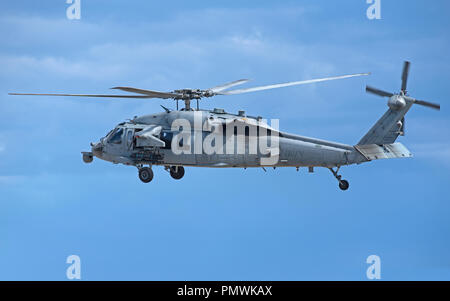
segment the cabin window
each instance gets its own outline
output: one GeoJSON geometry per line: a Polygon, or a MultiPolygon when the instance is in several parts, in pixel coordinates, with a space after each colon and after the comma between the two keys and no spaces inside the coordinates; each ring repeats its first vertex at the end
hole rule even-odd
{"type": "Polygon", "coordinates": [[[134,136],[133,129],[129,129],[127,132],[127,143],[129,147],[130,145],[130,148],[133,144],[133,140],[134,136]]]}
{"type": "Polygon", "coordinates": [[[163,131],[161,134],[160,139],[165,142],[165,147],[162,149],[171,149],[171,145],[173,137],[173,133],[171,132],[167,132],[163,131]]]}

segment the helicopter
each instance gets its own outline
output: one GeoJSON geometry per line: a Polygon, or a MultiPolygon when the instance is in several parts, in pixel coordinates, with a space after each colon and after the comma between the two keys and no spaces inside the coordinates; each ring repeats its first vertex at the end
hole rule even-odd
{"type": "Polygon", "coordinates": [[[185,174],[185,167],[236,168],[255,168],[282,167],[307,168],[312,174],[315,167],[327,168],[337,180],[339,188],[344,191],[349,189],[349,182],[343,179],[339,172],[341,167],[383,159],[412,157],[411,153],[403,144],[396,142],[397,138],[405,135],[405,116],[414,103],[439,110],[440,105],[410,97],[407,92],[407,82],[411,62],[405,61],[403,68],[401,88],[399,93],[391,93],[366,85],[366,92],[388,98],[388,110],[373,126],[356,145],[351,145],[292,134],[279,130],[277,120],[273,120],[271,125],[260,116],[249,116],[243,110],[235,114],[227,112],[223,109],[205,110],[199,108],[199,100],[220,95],[234,95],[278,88],[336,80],[369,75],[371,73],[362,73],[307,80],[232,90],[230,88],[247,83],[249,79],[242,79],[207,89],[182,89],[169,92],[164,92],[127,87],[117,87],[111,88],[135,94],[127,95],[8,93],[13,95],[66,96],[81,97],[163,99],[171,99],[176,101],[176,111],[161,105],[165,112],[137,116],[118,125],[97,142],[91,144],[91,151],[82,152],[82,158],[85,163],[93,163],[94,157],[117,164],[122,164],[137,167],[140,181],[148,183],[153,180],[153,166],[163,166],[173,179],[180,180],[185,174]],[[194,99],[197,103],[196,109],[191,108],[191,103],[194,99]],[[179,101],[184,102],[184,107],[179,109],[179,101]]]}

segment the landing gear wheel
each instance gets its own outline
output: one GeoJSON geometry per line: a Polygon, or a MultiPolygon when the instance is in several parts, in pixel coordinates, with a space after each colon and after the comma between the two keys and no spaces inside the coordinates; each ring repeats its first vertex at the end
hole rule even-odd
{"type": "Polygon", "coordinates": [[[341,166],[337,166],[336,172],[333,168],[329,168],[329,169],[337,180],[338,180],[339,186],[339,188],[343,191],[345,191],[349,189],[349,182],[345,180],[341,180],[342,176],[338,174],[340,167],[341,166]]]}
{"type": "Polygon", "coordinates": [[[153,173],[152,169],[147,167],[144,167],[139,169],[139,178],[142,182],[147,183],[151,182],[153,178],[153,173]]]}
{"type": "Polygon", "coordinates": [[[341,180],[339,183],[339,188],[344,191],[348,190],[349,186],[349,182],[345,180],[341,180]]]}
{"type": "Polygon", "coordinates": [[[172,178],[178,180],[184,177],[185,171],[183,166],[173,166],[171,167],[170,168],[170,174],[172,178]]]}

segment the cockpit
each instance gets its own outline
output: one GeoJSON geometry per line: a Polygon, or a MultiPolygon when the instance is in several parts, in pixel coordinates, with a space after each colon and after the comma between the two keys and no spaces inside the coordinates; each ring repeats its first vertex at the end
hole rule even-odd
{"type": "Polygon", "coordinates": [[[117,127],[108,135],[107,136],[107,141],[108,143],[121,144],[122,140],[122,137],[124,130],[122,127],[117,127]]]}

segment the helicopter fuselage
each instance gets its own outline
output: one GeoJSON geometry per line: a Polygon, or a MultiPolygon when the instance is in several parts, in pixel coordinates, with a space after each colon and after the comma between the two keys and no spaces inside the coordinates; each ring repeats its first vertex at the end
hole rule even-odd
{"type": "Polygon", "coordinates": [[[243,168],[252,167],[313,167],[317,166],[329,168],[364,162],[368,160],[353,146],[281,132],[273,126],[269,126],[267,122],[260,117],[250,117],[241,112],[237,115],[227,113],[219,109],[212,111],[170,111],[142,116],[120,124],[97,143],[92,144],[91,155],[107,161],[140,167],[146,165],[214,167],[214,168],[239,167],[243,168]],[[141,139],[140,133],[153,129],[157,129],[149,139],[141,139]],[[153,143],[155,138],[164,143],[159,145],[153,143]],[[184,130],[184,137],[177,139],[176,135],[181,135],[184,130]],[[174,148],[175,142],[179,149],[174,148]]]}

